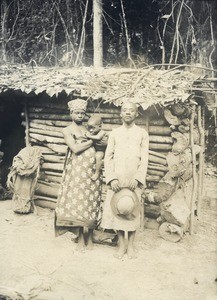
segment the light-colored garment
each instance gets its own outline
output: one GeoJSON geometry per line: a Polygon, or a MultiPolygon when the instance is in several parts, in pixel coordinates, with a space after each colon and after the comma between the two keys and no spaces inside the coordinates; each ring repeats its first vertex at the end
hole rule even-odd
{"type": "MultiPolygon", "coordinates": [[[[138,180],[141,185],[145,186],[146,177],[148,162],[148,146],[149,142],[148,133],[143,129],[134,124],[132,127],[128,128],[123,125],[113,130],[110,134],[104,160],[106,183],[109,184],[113,179],[118,179],[121,187],[127,187],[132,179],[138,180]]],[[[101,225],[103,228],[119,230],[133,231],[139,228],[140,221],[139,216],[132,221],[124,220],[120,220],[114,217],[110,204],[111,199],[114,193],[111,189],[109,189],[105,200],[103,212],[101,225]]],[[[136,189],[137,196],[141,199],[141,188],[136,189]]]]}

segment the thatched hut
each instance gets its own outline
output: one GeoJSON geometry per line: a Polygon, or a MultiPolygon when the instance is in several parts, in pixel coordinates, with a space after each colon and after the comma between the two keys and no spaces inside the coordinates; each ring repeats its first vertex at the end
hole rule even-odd
{"type": "MultiPolygon", "coordinates": [[[[139,104],[140,115],[136,122],[140,126],[148,130],[150,139],[149,150],[149,161],[147,177],[147,188],[143,196],[145,217],[157,219],[160,223],[165,221],[184,230],[188,229],[192,230],[194,215],[199,213],[201,204],[204,158],[204,108],[207,100],[212,101],[212,95],[215,96],[216,90],[212,84],[216,79],[205,76],[205,70],[199,66],[194,66],[193,70],[179,65],[173,69],[167,70],[156,70],[152,67],[137,70],[127,69],[102,69],[97,71],[87,68],[77,70],[69,69],[49,69],[39,68],[30,70],[21,68],[12,70],[6,69],[0,81],[0,99],[3,110],[13,102],[17,105],[16,109],[21,115],[22,120],[17,127],[22,135],[21,124],[25,130],[25,143],[40,146],[44,158],[44,162],[41,167],[37,188],[35,194],[35,204],[54,209],[55,206],[63,169],[66,146],[61,132],[62,128],[71,123],[67,105],[69,99],[81,98],[88,101],[87,119],[91,114],[100,114],[103,120],[103,130],[110,131],[121,124],[121,120],[119,116],[119,107],[124,101],[129,100],[139,104]]],[[[23,140],[21,136],[17,149],[23,147],[23,140]]],[[[103,185],[103,198],[107,186],[103,185]]],[[[174,227],[169,227],[171,231],[178,230],[174,227]]],[[[7,118],[7,124],[14,123],[7,118]]],[[[3,129],[0,138],[4,139],[3,129]]]]}

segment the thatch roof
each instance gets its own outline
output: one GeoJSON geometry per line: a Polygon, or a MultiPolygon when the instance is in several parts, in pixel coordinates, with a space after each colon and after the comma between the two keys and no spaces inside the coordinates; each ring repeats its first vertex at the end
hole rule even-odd
{"type": "Polygon", "coordinates": [[[200,79],[204,77],[201,72],[196,68],[197,72],[192,72],[192,68],[176,67],[169,70],[161,70],[148,67],[145,69],[133,69],[113,68],[96,70],[92,68],[80,68],[76,69],[70,68],[49,68],[39,67],[1,66],[0,75],[0,94],[8,90],[20,91],[28,95],[38,95],[43,92],[46,93],[51,97],[58,97],[61,93],[65,93],[67,97],[71,95],[89,98],[93,100],[102,100],[119,106],[125,100],[130,98],[133,101],[140,104],[144,109],[154,104],[163,104],[178,99],[184,101],[198,91],[215,94],[217,90],[210,86],[210,82],[205,79],[200,79]]]}

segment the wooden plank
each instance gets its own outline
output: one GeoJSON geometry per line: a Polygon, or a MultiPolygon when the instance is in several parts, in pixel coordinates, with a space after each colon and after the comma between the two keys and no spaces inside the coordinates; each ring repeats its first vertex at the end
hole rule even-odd
{"type": "Polygon", "coordinates": [[[50,108],[44,107],[39,107],[31,106],[33,107],[29,107],[29,110],[28,108],[29,113],[42,113],[59,114],[65,114],[69,115],[69,111],[66,107],[66,109],[62,109],[54,107],[48,107],[50,108]]]}
{"type": "Polygon", "coordinates": [[[65,115],[51,114],[35,113],[29,113],[29,118],[32,119],[38,119],[42,120],[40,119],[47,120],[56,120],[71,121],[71,117],[72,116],[68,115],[63,114],[65,115]]]}
{"type": "Polygon", "coordinates": [[[155,125],[157,126],[151,125],[153,126],[149,126],[149,134],[154,135],[161,135],[170,136],[170,135],[172,131],[169,126],[159,126],[155,125]]]}
{"type": "Polygon", "coordinates": [[[149,161],[148,165],[148,169],[153,170],[157,170],[165,172],[168,172],[168,167],[163,165],[151,163],[149,161]]]}
{"type": "Polygon", "coordinates": [[[30,133],[38,134],[42,135],[49,136],[56,138],[56,137],[63,138],[63,134],[60,132],[52,130],[54,131],[51,131],[43,129],[35,128],[30,127],[29,132],[30,133]]]}
{"type": "Polygon", "coordinates": [[[47,198],[49,197],[44,197],[37,195],[35,197],[34,203],[35,201],[35,205],[40,207],[49,209],[54,210],[56,207],[56,202],[58,201],[51,201],[47,198]]]}
{"type": "Polygon", "coordinates": [[[46,184],[40,183],[38,183],[37,186],[37,188],[35,192],[35,195],[40,195],[53,198],[57,198],[59,190],[59,185],[53,186],[55,185],[51,186],[50,186],[46,184]]]}
{"type": "Polygon", "coordinates": [[[57,172],[45,170],[44,172],[46,175],[57,176],[62,177],[62,172],[57,172]]]}
{"type": "Polygon", "coordinates": [[[149,145],[149,149],[152,150],[161,150],[168,151],[172,149],[172,144],[166,144],[156,143],[150,142],[149,145]]]}
{"type": "Polygon", "coordinates": [[[65,158],[66,157],[62,156],[47,154],[43,154],[43,158],[45,162],[49,162],[60,163],[64,163],[65,159],[65,158]]]}
{"type": "Polygon", "coordinates": [[[63,121],[55,120],[44,119],[42,120],[43,119],[38,119],[30,118],[32,123],[41,124],[52,126],[62,127],[66,127],[70,125],[71,123],[71,119],[70,121],[66,121],[62,120],[63,121]]]}
{"type": "MultiPolygon", "coordinates": [[[[45,113],[33,112],[35,113],[30,112],[29,114],[29,118],[32,119],[41,119],[56,120],[60,120],[71,121],[71,117],[70,114],[66,114],[48,113],[50,112],[45,113]]],[[[106,114],[97,114],[103,119],[112,120],[119,120],[121,119],[119,115],[113,114],[108,114],[104,113],[106,114]]],[[[88,117],[84,119],[88,120],[88,117]]],[[[88,116],[90,117],[91,115],[88,116]]],[[[95,115],[97,115],[96,113],[95,115]]]]}
{"type": "Polygon", "coordinates": [[[167,164],[167,163],[166,159],[161,158],[156,156],[154,156],[150,154],[149,154],[148,158],[148,162],[152,162],[166,166],[167,164]]]}
{"type": "Polygon", "coordinates": [[[167,121],[164,119],[159,119],[161,118],[157,119],[149,119],[149,126],[153,125],[160,126],[168,125],[167,121]]]}
{"type": "Polygon", "coordinates": [[[42,181],[48,182],[59,183],[59,185],[62,181],[62,176],[55,176],[57,175],[53,176],[55,175],[43,174],[44,175],[40,174],[39,179],[44,180],[42,181]]]}
{"type": "Polygon", "coordinates": [[[165,144],[173,144],[173,141],[172,137],[166,136],[165,136],[149,135],[149,141],[151,142],[165,144]]]}
{"type": "Polygon", "coordinates": [[[45,148],[45,146],[49,149],[53,151],[55,153],[59,155],[66,155],[67,147],[68,146],[55,144],[48,143],[44,143],[34,139],[35,138],[31,138],[32,145],[33,144],[37,146],[45,148]]]}
{"type": "Polygon", "coordinates": [[[64,165],[63,163],[54,163],[44,162],[41,167],[42,170],[52,170],[59,171],[63,171],[64,165]]]}
{"type": "Polygon", "coordinates": [[[31,121],[30,124],[30,128],[42,129],[48,131],[53,131],[57,132],[62,133],[62,128],[57,126],[43,124],[34,122],[31,121]]]}
{"type": "Polygon", "coordinates": [[[166,159],[166,155],[159,153],[158,152],[149,150],[149,154],[156,156],[161,158],[166,159]]]}
{"type": "Polygon", "coordinates": [[[65,144],[64,139],[65,138],[56,137],[52,137],[39,134],[31,133],[30,132],[30,137],[40,142],[46,143],[61,144],[65,144]]]}
{"type": "Polygon", "coordinates": [[[164,171],[155,170],[151,169],[148,168],[147,173],[149,175],[154,175],[162,177],[164,177],[165,173],[164,171]]]}

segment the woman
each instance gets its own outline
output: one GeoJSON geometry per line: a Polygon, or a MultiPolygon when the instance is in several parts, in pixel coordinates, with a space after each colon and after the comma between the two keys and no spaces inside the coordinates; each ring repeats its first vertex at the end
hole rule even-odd
{"type": "Polygon", "coordinates": [[[84,120],[87,102],[83,100],[78,99],[68,102],[68,105],[72,119],[72,124],[65,128],[64,127],[63,133],[65,141],[68,146],[62,182],[58,198],[55,219],[55,225],[56,235],[66,232],[68,230],[78,235],[78,249],[83,252],[85,250],[85,246],[92,249],[93,243],[93,230],[97,224],[97,220],[100,204],[100,182],[98,178],[95,182],[91,178],[95,171],[95,150],[93,146],[93,141],[85,138],[86,129],[82,124],[83,120],[84,120]],[[84,237],[84,227],[88,228],[86,244],[84,237]]]}

